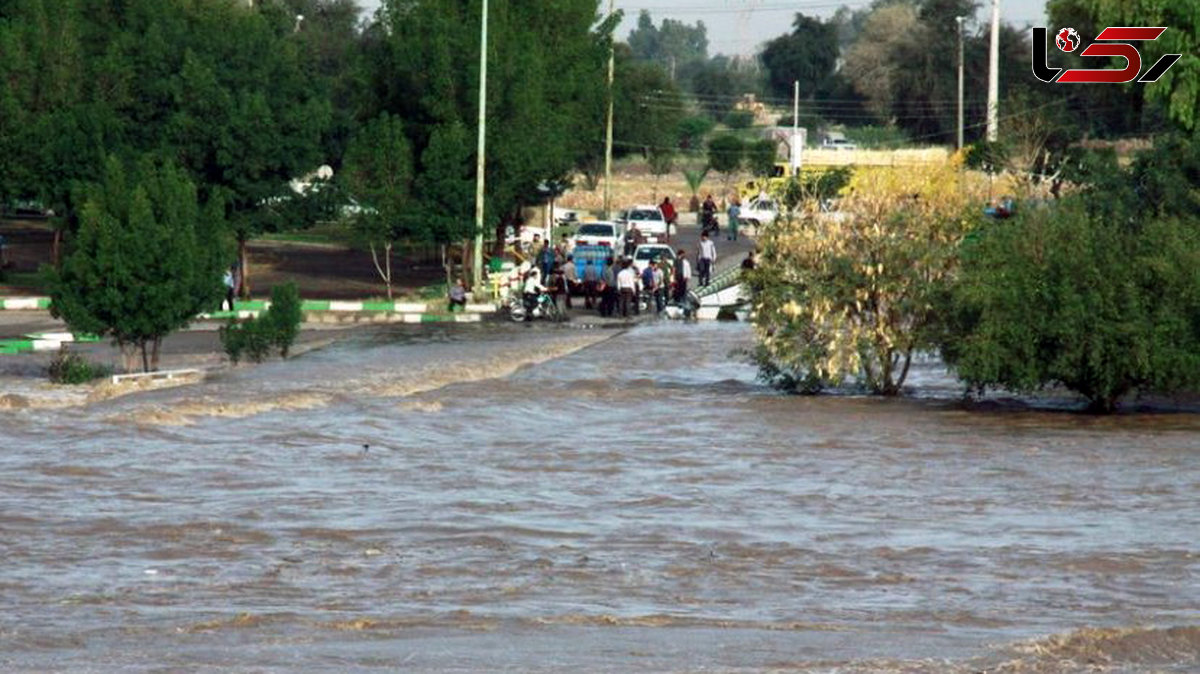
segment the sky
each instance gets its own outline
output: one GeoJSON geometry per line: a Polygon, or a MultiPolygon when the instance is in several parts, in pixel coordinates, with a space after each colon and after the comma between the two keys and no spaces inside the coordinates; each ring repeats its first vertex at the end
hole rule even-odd
{"type": "MultiPolygon", "coordinates": [[[[709,40],[709,54],[755,54],[761,44],[790,30],[792,20],[797,11],[824,18],[830,16],[842,5],[855,9],[870,6],[871,0],[660,0],[615,0],[615,8],[624,11],[625,17],[619,33],[623,38],[635,26],[640,10],[649,10],[656,25],[660,24],[663,18],[673,18],[692,24],[699,20],[705,23],[709,40]]],[[[1015,25],[1044,25],[1045,0],[1001,0],[1001,19],[1015,25]]],[[[980,0],[981,8],[976,19],[985,24],[990,18],[990,0],[980,0]]],[[[369,13],[378,8],[379,0],[358,0],[369,13]]]]}

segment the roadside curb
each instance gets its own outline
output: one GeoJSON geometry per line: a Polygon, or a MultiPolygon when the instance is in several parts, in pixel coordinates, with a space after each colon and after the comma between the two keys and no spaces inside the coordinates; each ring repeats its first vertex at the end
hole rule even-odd
{"type": "MultiPolygon", "coordinates": [[[[380,312],[410,315],[415,314],[438,316],[442,314],[432,313],[432,306],[446,306],[441,303],[434,305],[425,303],[378,301],[302,300],[301,311],[307,313],[324,312],[347,313],[380,312]]],[[[234,301],[234,311],[220,311],[201,314],[201,319],[216,318],[251,317],[270,307],[270,300],[234,301]]],[[[50,308],[51,300],[47,297],[13,297],[0,299],[0,310],[46,310],[50,308]]],[[[455,315],[489,314],[498,311],[494,304],[466,304],[463,312],[455,315]]]]}

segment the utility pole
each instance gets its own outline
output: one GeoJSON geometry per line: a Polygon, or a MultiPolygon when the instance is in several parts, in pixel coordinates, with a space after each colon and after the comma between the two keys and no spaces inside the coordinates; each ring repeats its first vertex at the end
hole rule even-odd
{"type": "Polygon", "coordinates": [[[476,234],[473,254],[472,289],[477,299],[480,295],[482,283],[484,208],[485,175],[487,80],[488,18],[488,0],[482,1],[479,101],[476,194],[476,234]]]}
{"type": "Polygon", "coordinates": [[[793,173],[796,174],[800,164],[801,142],[798,123],[799,95],[799,81],[795,79],[794,84],[793,119],[793,131],[791,141],[789,145],[791,149],[791,155],[789,159],[793,173]]]}
{"type": "MultiPolygon", "coordinates": [[[[613,146],[613,118],[614,96],[613,92],[614,74],[614,63],[615,39],[610,33],[610,47],[607,84],[608,92],[605,164],[605,172],[603,214],[605,221],[610,217],[611,209],[612,150],[613,146]]],[[[612,16],[614,12],[614,0],[609,0],[608,16],[612,16]]]]}
{"type": "Polygon", "coordinates": [[[988,95],[987,142],[996,142],[998,138],[998,99],[999,51],[1000,0],[992,0],[991,34],[989,68],[988,95]]]}
{"type": "Polygon", "coordinates": [[[958,96],[957,103],[957,149],[961,151],[964,144],[964,20],[964,16],[956,17],[958,28],[958,67],[957,92],[958,96]]]}

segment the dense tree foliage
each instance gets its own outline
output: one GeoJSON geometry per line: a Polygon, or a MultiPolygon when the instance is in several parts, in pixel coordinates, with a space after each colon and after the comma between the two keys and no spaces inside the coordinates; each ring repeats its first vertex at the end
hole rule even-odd
{"type": "Polygon", "coordinates": [[[1094,411],[1111,412],[1121,397],[1131,392],[1169,392],[1200,387],[1200,278],[1194,273],[1200,263],[1200,232],[1195,189],[1200,152],[1194,142],[1175,137],[1163,141],[1123,171],[1113,162],[1104,163],[1079,190],[1061,200],[985,227],[965,246],[963,272],[954,289],[954,319],[942,345],[942,353],[969,385],[978,389],[997,387],[1027,392],[1058,384],[1084,396],[1094,411]]]}
{"type": "Polygon", "coordinates": [[[806,99],[829,93],[837,64],[839,53],[837,26],[832,22],[826,22],[797,13],[792,32],[774,39],[767,43],[760,57],[768,73],[768,80],[772,93],[785,98],[793,95],[793,81],[799,81],[801,91],[806,99]]]}
{"type": "Polygon", "coordinates": [[[127,370],[131,370],[139,352],[144,371],[156,369],[161,339],[219,303],[223,293],[222,273],[227,266],[229,249],[225,237],[223,205],[217,199],[204,203],[181,169],[145,159],[129,171],[115,158],[108,160],[102,180],[80,189],[79,231],[61,269],[53,273],[52,307],[55,315],[62,318],[73,331],[111,337],[121,349],[127,370]]]}
{"type": "MultiPolygon", "coordinates": [[[[74,222],[77,209],[71,198],[74,183],[99,180],[106,156],[135,157],[151,154],[169,158],[187,171],[203,198],[219,197],[241,242],[262,231],[300,225],[281,216],[294,214],[262,207],[287,192],[287,181],[311,172],[327,160],[322,151],[332,116],[328,83],[336,66],[329,66],[322,77],[317,59],[305,49],[321,46],[303,41],[304,28],[284,4],[265,3],[253,8],[232,0],[189,2],[150,0],[10,0],[0,10],[0,122],[1,199],[37,199],[74,222]]],[[[321,26],[319,7],[346,7],[338,0],[297,2],[314,12],[313,26],[321,26]]]]}
{"type": "MultiPolygon", "coordinates": [[[[1187,131],[1194,132],[1200,127],[1200,48],[1200,16],[1194,3],[1183,0],[1140,0],[1136,2],[1123,2],[1119,0],[1050,0],[1046,6],[1054,25],[1073,25],[1085,35],[1096,35],[1099,29],[1110,26],[1163,26],[1169,28],[1156,40],[1139,43],[1138,47],[1143,59],[1143,71],[1148,70],[1162,55],[1171,53],[1183,55],[1158,82],[1133,88],[1118,99],[1128,99],[1130,93],[1164,107],[1169,117],[1187,131]]],[[[1106,90],[1119,89],[1115,87],[1094,87],[1106,90]]]]}
{"type": "Polygon", "coordinates": [[[959,242],[971,226],[967,199],[957,186],[955,167],[945,166],[922,172],[871,170],[856,173],[837,214],[823,213],[816,200],[808,201],[768,230],[761,241],[762,251],[759,267],[750,279],[755,292],[755,327],[759,338],[756,356],[763,377],[786,389],[812,392],[851,379],[874,394],[899,395],[915,353],[933,347],[940,322],[938,298],[944,294],[957,267],[959,242]]]}
{"type": "Polygon", "coordinates": [[[708,60],[708,45],[707,30],[704,22],[698,22],[693,26],[674,19],[664,19],[657,28],[649,12],[643,9],[639,14],[637,26],[630,34],[627,41],[634,58],[638,60],[655,62],[672,74],[681,70],[688,71],[690,67],[708,60]]]}
{"type": "MultiPolygon", "coordinates": [[[[563,180],[603,135],[604,70],[608,53],[608,34],[615,19],[598,26],[595,0],[567,0],[554,2],[494,4],[490,7],[489,73],[485,227],[493,228],[501,241],[503,228],[519,219],[522,208],[540,202],[539,186],[546,180],[563,180]]],[[[474,144],[473,130],[478,110],[480,3],[469,0],[440,0],[416,3],[405,0],[388,0],[381,8],[381,27],[368,54],[373,112],[388,112],[403,119],[414,157],[418,184],[429,174],[437,175],[436,184],[454,194],[473,194],[474,144]]],[[[428,236],[437,241],[452,241],[474,232],[472,200],[452,205],[459,217],[430,220],[428,236]]],[[[418,190],[413,199],[416,211],[427,212],[444,203],[444,194],[418,190]]]]}
{"type": "Polygon", "coordinates": [[[385,113],[362,126],[352,139],[344,163],[344,182],[358,204],[351,216],[357,233],[370,252],[374,266],[384,282],[388,298],[393,298],[392,269],[392,250],[397,241],[429,233],[420,226],[422,218],[411,210],[411,196],[413,180],[412,151],[401,120],[385,113]],[[382,248],[382,260],[378,251],[382,248]]]}

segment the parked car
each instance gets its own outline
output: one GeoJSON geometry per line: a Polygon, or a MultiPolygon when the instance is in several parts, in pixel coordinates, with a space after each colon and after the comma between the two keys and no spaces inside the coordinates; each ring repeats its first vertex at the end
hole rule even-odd
{"type": "Polygon", "coordinates": [[[856,150],[857,148],[856,144],[843,138],[827,138],[822,144],[823,149],[843,150],[856,150]]]}
{"type": "Polygon", "coordinates": [[[627,227],[637,226],[638,230],[645,236],[647,241],[654,243],[661,241],[669,241],[670,232],[667,223],[660,210],[656,205],[637,205],[623,212],[623,216],[620,220],[627,227]]]}
{"type": "Polygon", "coordinates": [[[575,246],[606,246],[618,252],[623,244],[624,231],[617,222],[588,222],[580,225],[574,236],[575,246]]]}
{"type": "Polygon", "coordinates": [[[665,260],[673,264],[676,256],[674,251],[671,246],[664,244],[641,244],[635,249],[633,257],[633,264],[639,274],[649,265],[652,260],[665,260]]]}
{"type": "Polygon", "coordinates": [[[756,197],[748,202],[741,210],[739,217],[740,222],[743,227],[754,227],[756,234],[760,226],[772,224],[778,217],[779,211],[777,203],[769,197],[756,197]]]}

